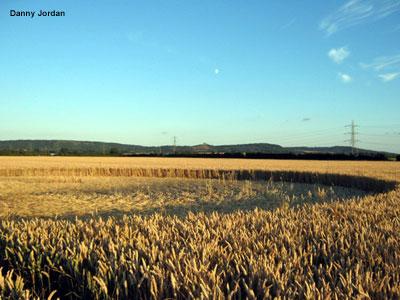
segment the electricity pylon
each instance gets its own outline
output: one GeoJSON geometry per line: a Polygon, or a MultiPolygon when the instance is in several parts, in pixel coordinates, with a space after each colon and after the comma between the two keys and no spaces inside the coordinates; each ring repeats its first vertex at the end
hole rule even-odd
{"type": "Polygon", "coordinates": [[[173,151],[175,155],[176,153],[176,148],[177,138],[178,137],[174,136],[173,141],[173,151]]]}
{"type": "Polygon", "coordinates": [[[356,143],[360,141],[358,140],[357,140],[356,136],[358,133],[357,131],[356,133],[356,128],[359,127],[359,126],[355,124],[354,119],[351,123],[351,124],[345,126],[346,128],[350,128],[350,132],[347,132],[345,133],[350,135],[350,139],[346,140],[346,142],[349,142],[352,149],[352,154],[354,155],[356,151],[356,143]]]}

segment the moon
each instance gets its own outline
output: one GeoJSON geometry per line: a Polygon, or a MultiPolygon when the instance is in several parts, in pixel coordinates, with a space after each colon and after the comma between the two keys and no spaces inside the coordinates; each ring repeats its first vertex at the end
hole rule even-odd
{"type": "Polygon", "coordinates": [[[216,69],[215,67],[214,72],[217,76],[220,72],[221,71],[217,68],[216,69]]]}

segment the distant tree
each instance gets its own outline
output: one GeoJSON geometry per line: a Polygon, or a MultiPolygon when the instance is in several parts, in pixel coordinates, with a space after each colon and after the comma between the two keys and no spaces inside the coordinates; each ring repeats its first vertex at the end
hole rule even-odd
{"type": "Polygon", "coordinates": [[[396,158],[397,161],[400,161],[400,155],[397,155],[396,158]]]}
{"type": "Polygon", "coordinates": [[[68,155],[69,153],[69,149],[64,147],[62,147],[59,152],[59,155],[68,155]]]}
{"type": "Polygon", "coordinates": [[[119,153],[119,149],[114,147],[112,148],[111,148],[109,152],[111,156],[112,155],[118,155],[119,153]]]}
{"type": "Polygon", "coordinates": [[[381,153],[376,153],[374,156],[375,160],[381,160],[385,161],[388,160],[387,156],[385,154],[381,153]]]}

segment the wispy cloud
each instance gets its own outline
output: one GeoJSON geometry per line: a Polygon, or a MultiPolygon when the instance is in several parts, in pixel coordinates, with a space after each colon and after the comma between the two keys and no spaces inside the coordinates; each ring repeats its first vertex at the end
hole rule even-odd
{"type": "Polygon", "coordinates": [[[311,121],[311,118],[307,117],[305,118],[304,119],[303,117],[302,122],[306,122],[311,121]]]}
{"type": "Polygon", "coordinates": [[[128,32],[126,35],[127,40],[131,43],[135,44],[141,47],[156,49],[166,52],[170,54],[177,54],[175,49],[174,48],[167,45],[161,44],[157,41],[153,39],[152,39],[147,35],[146,35],[144,31],[138,30],[139,31],[128,32]]]}
{"type": "Polygon", "coordinates": [[[340,79],[343,83],[349,83],[353,80],[351,76],[347,74],[343,73],[338,73],[338,75],[340,79]]]}
{"type": "Polygon", "coordinates": [[[291,19],[289,22],[285,23],[287,24],[282,25],[280,29],[282,30],[286,29],[290,27],[296,22],[296,18],[291,19]]]}
{"type": "Polygon", "coordinates": [[[350,54],[350,51],[346,48],[348,47],[341,47],[341,48],[334,49],[336,48],[331,49],[328,53],[329,58],[331,58],[334,62],[339,64],[343,62],[350,54]]]}
{"type": "Polygon", "coordinates": [[[334,12],[323,19],[320,23],[320,29],[324,31],[327,36],[331,35],[341,30],[362,24],[379,20],[400,11],[400,0],[349,0],[334,12]]]}
{"type": "Polygon", "coordinates": [[[384,82],[388,82],[393,80],[397,78],[400,74],[400,73],[388,73],[384,74],[381,74],[377,76],[384,82]]]}
{"type": "Polygon", "coordinates": [[[400,69],[400,54],[396,54],[398,55],[388,56],[382,56],[374,59],[371,63],[367,64],[365,63],[361,63],[362,68],[372,68],[377,71],[381,71],[386,69],[390,70],[391,69],[400,69]]]}

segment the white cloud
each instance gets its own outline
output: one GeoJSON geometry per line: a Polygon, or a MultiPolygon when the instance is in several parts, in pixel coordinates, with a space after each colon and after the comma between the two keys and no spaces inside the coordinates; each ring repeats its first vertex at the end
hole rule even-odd
{"type": "Polygon", "coordinates": [[[341,48],[334,49],[336,48],[331,49],[328,53],[328,55],[334,62],[339,64],[345,60],[350,54],[350,51],[346,48],[348,47],[341,47],[341,48]]]}
{"type": "Polygon", "coordinates": [[[380,71],[386,69],[399,69],[400,67],[400,54],[396,54],[398,55],[390,56],[384,56],[376,58],[370,63],[369,64],[361,63],[362,68],[372,68],[377,71],[380,71]]]}
{"type": "Polygon", "coordinates": [[[349,83],[353,80],[351,76],[347,74],[343,73],[338,73],[339,77],[343,83],[349,83]]]}
{"type": "Polygon", "coordinates": [[[331,35],[341,30],[362,24],[379,20],[399,11],[400,11],[400,0],[348,0],[345,4],[340,7],[334,12],[323,19],[320,23],[320,29],[324,31],[327,36],[331,35]]]}
{"type": "Polygon", "coordinates": [[[388,73],[384,74],[381,74],[377,76],[384,82],[388,82],[393,80],[397,78],[400,74],[400,73],[388,73]]]}
{"type": "Polygon", "coordinates": [[[359,64],[365,69],[373,69],[374,71],[379,72],[378,77],[384,82],[388,82],[393,80],[400,76],[400,53],[392,56],[383,56],[375,58],[371,63],[363,63],[359,64]]]}

